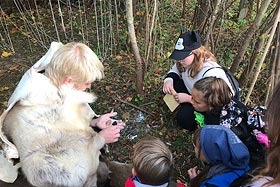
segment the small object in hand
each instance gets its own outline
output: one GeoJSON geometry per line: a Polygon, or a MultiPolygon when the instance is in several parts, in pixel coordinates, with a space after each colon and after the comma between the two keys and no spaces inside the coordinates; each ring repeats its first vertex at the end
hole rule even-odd
{"type": "Polygon", "coordinates": [[[112,124],[113,126],[117,125],[117,122],[115,120],[112,124]]]}

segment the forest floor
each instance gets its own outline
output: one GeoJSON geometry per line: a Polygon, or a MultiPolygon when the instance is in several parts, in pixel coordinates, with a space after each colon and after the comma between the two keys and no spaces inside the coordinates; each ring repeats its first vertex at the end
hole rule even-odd
{"type": "MultiPolygon", "coordinates": [[[[100,81],[94,82],[92,86],[92,90],[98,97],[97,101],[91,105],[94,110],[97,114],[101,114],[109,112],[113,109],[118,112],[117,118],[125,121],[126,125],[125,129],[121,133],[121,137],[118,142],[108,145],[109,150],[106,154],[109,160],[113,160],[121,162],[130,163],[133,146],[140,138],[149,135],[158,137],[168,145],[174,156],[175,164],[174,171],[174,177],[186,184],[188,180],[187,173],[187,169],[201,163],[196,160],[192,143],[191,133],[176,126],[175,114],[171,113],[163,101],[162,86],[162,79],[159,75],[156,80],[151,80],[149,88],[147,88],[144,97],[137,96],[135,89],[135,71],[132,64],[128,64],[130,60],[126,60],[133,57],[127,53],[121,52],[122,59],[118,58],[114,58],[104,62],[105,70],[105,78],[100,81]]],[[[31,52],[19,37],[14,44],[16,51],[13,55],[0,58],[0,113],[7,107],[8,100],[23,74],[37,61],[44,55],[45,51],[40,48],[33,47],[31,52]]]]}

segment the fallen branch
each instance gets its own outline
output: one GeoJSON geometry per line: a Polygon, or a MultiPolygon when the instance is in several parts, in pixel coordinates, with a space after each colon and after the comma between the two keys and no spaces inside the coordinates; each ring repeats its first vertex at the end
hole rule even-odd
{"type": "Polygon", "coordinates": [[[139,110],[148,114],[149,114],[151,113],[137,106],[127,102],[121,99],[114,97],[112,98],[116,100],[117,100],[130,106],[139,110]]]}

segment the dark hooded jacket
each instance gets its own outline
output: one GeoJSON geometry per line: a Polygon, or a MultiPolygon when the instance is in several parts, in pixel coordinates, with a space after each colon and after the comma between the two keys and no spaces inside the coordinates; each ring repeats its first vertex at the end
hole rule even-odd
{"type": "Polygon", "coordinates": [[[207,125],[202,128],[200,135],[200,142],[202,150],[208,162],[211,166],[206,178],[207,179],[202,182],[201,186],[215,186],[226,187],[230,185],[232,181],[242,175],[249,170],[249,161],[250,159],[248,150],[246,146],[242,142],[229,128],[219,125],[207,125]]]}

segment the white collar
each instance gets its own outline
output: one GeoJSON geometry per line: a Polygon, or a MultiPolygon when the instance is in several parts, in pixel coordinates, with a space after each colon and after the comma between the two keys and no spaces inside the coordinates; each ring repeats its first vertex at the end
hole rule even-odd
{"type": "Polygon", "coordinates": [[[155,186],[151,185],[143,184],[135,180],[133,181],[135,185],[135,187],[167,187],[168,185],[168,183],[165,183],[161,185],[155,186]]]}

